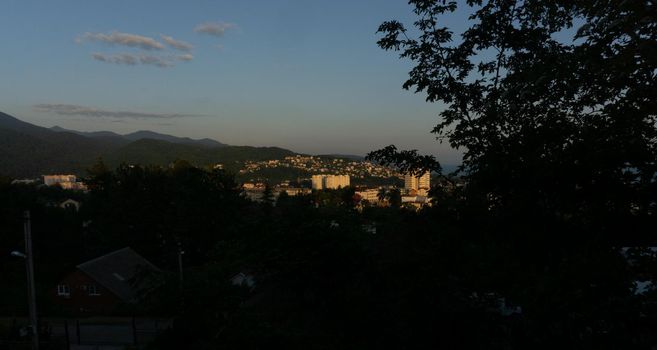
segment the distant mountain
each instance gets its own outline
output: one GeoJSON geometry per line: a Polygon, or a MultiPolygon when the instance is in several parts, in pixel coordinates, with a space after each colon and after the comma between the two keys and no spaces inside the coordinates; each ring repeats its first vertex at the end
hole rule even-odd
{"type": "Polygon", "coordinates": [[[107,131],[89,132],[84,132],[66,129],[57,126],[51,127],[51,130],[59,132],[69,132],[92,138],[118,139],[115,142],[119,139],[123,140],[123,144],[127,144],[131,141],[135,141],[143,139],[150,139],[166,141],[171,143],[197,145],[207,147],[221,147],[228,146],[218,141],[207,138],[199,139],[193,139],[186,137],[180,137],[144,130],[139,131],[124,135],[122,135],[112,132],[107,131]]]}
{"type": "Polygon", "coordinates": [[[84,175],[85,171],[98,157],[102,157],[108,164],[115,166],[123,162],[147,165],[166,165],[178,159],[183,159],[199,166],[218,163],[227,164],[228,168],[239,161],[277,159],[298,154],[289,150],[273,147],[227,146],[211,139],[196,140],[144,131],[123,135],[110,132],[83,132],[67,130],[60,127],[46,128],[24,122],[0,111],[0,174],[18,178],[39,176],[43,174],[62,173],[70,173],[84,175]]]}
{"type": "Polygon", "coordinates": [[[79,173],[97,157],[112,150],[117,145],[98,139],[94,139],[68,132],[56,132],[49,129],[21,121],[7,114],[0,112],[0,174],[17,177],[36,176],[44,173],[63,172],[79,173]]]}
{"type": "Polygon", "coordinates": [[[193,139],[185,137],[178,137],[170,135],[157,133],[155,132],[142,130],[129,134],[123,136],[134,141],[142,139],[151,139],[165,141],[173,143],[199,145],[207,147],[223,147],[227,145],[208,138],[198,139],[193,139]]]}
{"type": "Polygon", "coordinates": [[[222,163],[233,163],[248,160],[254,161],[272,159],[280,159],[287,156],[295,155],[296,153],[282,148],[272,147],[230,146],[211,148],[194,145],[173,143],[161,140],[147,139],[140,139],[116,150],[105,158],[110,165],[117,165],[124,162],[142,164],[166,165],[176,160],[183,159],[193,164],[202,165],[222,163]]]}
{"type": "Polygon", "coordinates": [[[69,132],[88,137],[96,138],[97,137],[117,137],[122,138],[125,136],[112,132],[108,131],[86,132],[79,131],[67,129],[58,126],[54,126],[49,129],[58,132],[69,132]]]}

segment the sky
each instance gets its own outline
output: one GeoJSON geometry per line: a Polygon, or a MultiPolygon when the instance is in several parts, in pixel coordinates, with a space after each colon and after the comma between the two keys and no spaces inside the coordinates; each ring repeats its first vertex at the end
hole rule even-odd
{"type": "MultiPolygon", "coordinates": [[[[377,47],[376,29],[382,21],[396,19],[409,24],[414,18],[407,0],[182,0],[59,0],[55,1],[3,0],[0,4],[0,41],[3,45],[0,66],[0,110],[28,122],[47,127],[56,126],[84,131],[106,130],[125,133],[146,129],[169,134],[198,138],[208,137],[232,145],[277,146],[308,154],[363,154],[390,144],[403,149],[417,149],[422,153],[435,155],[445,164],[459,163],[460,153],[438,143],[430,131],[437,122],[442,105],[425,103],[424,95],[402,90],[402,85],[412,64],[399,59],[397,53],[384,51],[377,47]]],[[[456,15],[445,24],[457,26],[463,19],[456,15]]]]}

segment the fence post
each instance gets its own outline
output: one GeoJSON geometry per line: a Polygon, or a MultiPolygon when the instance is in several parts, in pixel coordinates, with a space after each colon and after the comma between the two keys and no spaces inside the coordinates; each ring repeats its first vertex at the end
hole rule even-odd
{"type": "Polygon", "coordinates": [[[79,321],[77,318],[76,320],[76,329],[77,343],[79,346],[81,342],[80,327],[79,321]]]}
{"type": "Polygon", "coordinates": [[[65,320],[64,323],[65,333],[66,349],[69,350],[70,350],[70,338],[69,333],[68,320],[65,320]]]}

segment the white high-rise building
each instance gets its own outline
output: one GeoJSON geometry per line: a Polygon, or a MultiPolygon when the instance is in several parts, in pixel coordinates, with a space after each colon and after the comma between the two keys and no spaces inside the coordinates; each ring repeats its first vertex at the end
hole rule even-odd
{"type": "Polygon", "coordinates": [[[408,174],[406,174],[404,180],[405,186],[404,186],[406,190],[430,190],[430,172],[425,172],[424,174],[416,176],[408,174]]]}
{"type": "Polygon", "coordinates": [[[324,185],[323,186],[324,176],[322,175],[313,175],[312,178],[312,189],[316,190],[320,190],[323,189],[324,185]]]}
{"type": "Polygon", "coordinates": [[[335,189],[342,188],[350,186],[350,179],[349,175],[312,175],[312,188],[316,190],[327,189],[335,189]]]}

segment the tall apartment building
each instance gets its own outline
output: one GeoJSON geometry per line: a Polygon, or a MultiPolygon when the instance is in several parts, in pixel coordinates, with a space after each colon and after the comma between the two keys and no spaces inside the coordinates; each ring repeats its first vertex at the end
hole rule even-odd
{"type": "Polygon", "coordinates": [[[323,182],[324,176],[322,175],[313,175],[311,179],[312,181],[312,189],[316,190],[320,190],[323,189],[323,182]]]}
{"type": "Polygon", "coordinates": [[[312,175],[312,188],[316,190],[329,189],[335,189],[347,187],[350,185],[350,179],[349,175],[312,175]]]}
{"type": "Polygon", "coordinates": [[[417,176],[406,174],[404,180],[405,186],[404,186],[406,190],[430,190],[430,172],[425,172],[424,174],[417,176]]]}

